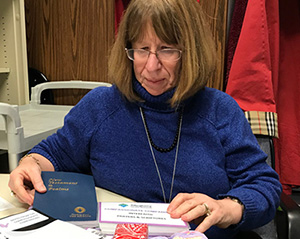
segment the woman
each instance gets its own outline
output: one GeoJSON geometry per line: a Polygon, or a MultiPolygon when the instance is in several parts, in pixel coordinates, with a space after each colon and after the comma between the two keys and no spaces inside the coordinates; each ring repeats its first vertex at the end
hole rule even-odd
{"type": "Polygon", "coordinates": [[[194,0],[132,0],[120,25],[118,35],[109,60],[109,75],[114,85],[109,88],[97,88],[86,95],[70,112],[65,119],[64,127],[32,149],[30,153],[22,159],[19,165],[11,174],[9,185],[21,201],[32,204],[33,200],[32,191],[25,186],[30,183],[40,192],[46,191],[40,176],[42,170],[72,171],[83,173],[91,173],[94,177],[96,185],[133,199],[137,201],[162,202],[170,203],[168,210],[172,218],[181,218],[185,221],[191,222],[201,218],[202,223],[192,226],[210,238],[232,238],[240,230],[247,230],[263,225],[272,219],[278,205],[281,188],[277,174],[265,163],[266,155],[261,151],[244,115],[234,100],[224,93],[214,89],[204,88],[215,67],[215,55],[212,38],[204,21],[200,5],[194,0]]]}

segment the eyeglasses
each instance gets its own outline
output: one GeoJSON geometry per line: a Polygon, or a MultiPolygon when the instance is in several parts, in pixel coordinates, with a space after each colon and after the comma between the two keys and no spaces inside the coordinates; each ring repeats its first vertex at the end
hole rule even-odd
{"type": "Polygon", "coordinates": [[[125,48],[126,53],[128,58],[133,61],[144,62],[146,62],[150,55],[151,54],[155,54],[157,58],[161,61],[169,62],[173,62],[177,61],[181,58],[182,52],[181,50],[177,49],[164,49],[153,52],[149,50],[141,49],[129,49],[125,48]]]}

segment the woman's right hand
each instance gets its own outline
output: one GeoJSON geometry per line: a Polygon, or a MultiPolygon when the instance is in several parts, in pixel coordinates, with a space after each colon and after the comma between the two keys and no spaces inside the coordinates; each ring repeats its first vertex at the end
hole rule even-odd
{"type": "Polygon", "coordinates": [[[9,181],[8,185],[10,188],[13,194],[17,197],[19,201],[31,205],[33,204],[35,190],[41,193],[46,192],[46,188],[41,177],[41,172],[46,167],[48,171],[54,171],[53,165],[45,158],[37,154],[26,156],[20,162],[18,167],[11,172],[9,181]]]}

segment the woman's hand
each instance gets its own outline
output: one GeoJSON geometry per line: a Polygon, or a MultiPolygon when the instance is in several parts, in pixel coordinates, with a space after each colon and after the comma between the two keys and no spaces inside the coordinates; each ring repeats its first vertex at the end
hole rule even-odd
{"type": "Polygon", "coordinates": [[[53,165],[45,158],[35,153],[34,156],[28,156],[23,158],[20,162],[18,167],[11,172],[9,181],[8,185],[12,191],[13,194],[17,197],[19,201],[31,205],[33,204],[35,190],[42,193],[46,192],[46,188],[42,180],[41,175],[41,171],[44,170],[50,171],[54,171],[53,165]]]}
{"type": "Polygon", "coordinates": [[[243,206],[236,202],[228,198],[220,200],[216,200],[206,195],[198,193],[180,193],[173,199],[169,206],[167,211],[172,218],[180,218],[184,221],[189,222],[193,221],[195,222],[200,221],[200,225],[195,229],[198,231],[203,233],[207,230],[212,226],[215,225],[221,228],[226,228],[231,225],[239,223],[242,217],[243,211],[243,206]]]}

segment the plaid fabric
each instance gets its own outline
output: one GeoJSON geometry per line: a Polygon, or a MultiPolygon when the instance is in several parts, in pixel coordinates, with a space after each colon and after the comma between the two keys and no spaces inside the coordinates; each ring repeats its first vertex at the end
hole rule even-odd
{"type": "Polygon", "coordinates": [[[278,130],[277,117],[277,113],[272,112],[252,111],[245,111],[245,116],[247,119],[250,125],[253,132],[253,134],[260,135],[266,135],[278,138],[278,130]]]}

